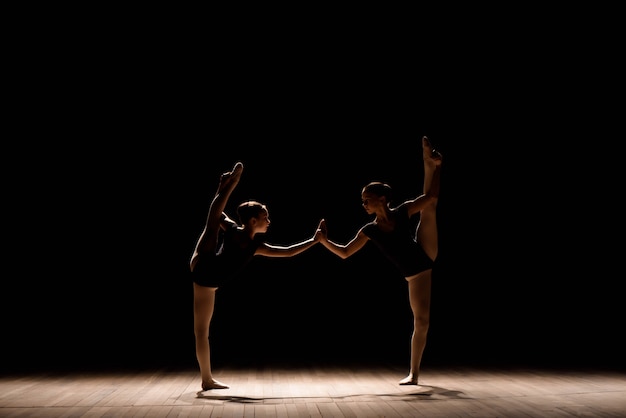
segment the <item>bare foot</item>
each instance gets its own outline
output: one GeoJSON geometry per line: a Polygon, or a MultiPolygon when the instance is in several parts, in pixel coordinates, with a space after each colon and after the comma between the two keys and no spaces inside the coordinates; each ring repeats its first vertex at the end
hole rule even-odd
{"type": "Polygon", "coordinates": [[[403,379],[399,381],[399,385],[418,385],[417,380],[418,379],[411,374],[408,375],[408,376],[403,379]]]}
{"type": "Polygon", "coordinates": [[[210,382],[207,382],[203,381],[202,384],[202,390],[204,391],[214,389],[227,389],[230,387],[229,386],[225,384],[214,379],[210,382]]]}
{"type": "Polygon", "coordinates": [[[218,189],[220,192],[228,188],[233,188],[239,182],[243,169],[243,165],[241,162],[237,162],[233,167],[232,171],[223,173],[220,178],[220,183],[218,189]]]}

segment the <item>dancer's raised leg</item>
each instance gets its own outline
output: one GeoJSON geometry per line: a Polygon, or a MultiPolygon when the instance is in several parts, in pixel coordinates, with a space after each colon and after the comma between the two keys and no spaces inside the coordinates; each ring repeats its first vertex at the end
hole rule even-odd
{"type": "Polygon", "coordinates": [[[191,262],[192,271],[195,264],[195,258],[199,252],[214,252],[217,246],[217,242],[221,219],[225,208],[229,198],[240,179],[243,169],[243,164],[237,161],[232,171],[224,173],[221,176],[217,191],[211,203],[205,226],[198,240],[191,262]]]}
{"type": "Polygon", "coordinates": [[[417,239],[429,257],[433,260],[438,256],[438,233],[436,217],[436,211],[438,200],[440,184],[442,157],[438,151],[434,150],[430,141],[427,137],[422,137],[424,173],[423,193],[429,193],[437,198],[434,200],[421,211],[419,223],[417,229],[417,239]]]}

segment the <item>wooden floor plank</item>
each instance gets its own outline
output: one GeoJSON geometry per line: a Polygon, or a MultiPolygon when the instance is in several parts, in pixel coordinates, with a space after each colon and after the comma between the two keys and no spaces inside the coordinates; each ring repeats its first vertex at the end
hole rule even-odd
{"type": "Polygon", "coordinates": [[[300,367],[223,368],[219,371],[220,379],[232,387],[221,390],[199,391],[200,380],[198,370],[150,370],[130,372],[23,375],[0,376],[0,417],[75,418],[143,417],[192,418],[200,417],[263,418],[316,417],[320,418],[405,417],[453,418],[540,417],[558,418],[572,416],[626,418],[626,373],[592,371],[504,370],[461,368],[423,370],[419,386],[402,386],[397,383],[404,373],[396,368],[380,366],[367,368],[304,366],[300,367]]]}

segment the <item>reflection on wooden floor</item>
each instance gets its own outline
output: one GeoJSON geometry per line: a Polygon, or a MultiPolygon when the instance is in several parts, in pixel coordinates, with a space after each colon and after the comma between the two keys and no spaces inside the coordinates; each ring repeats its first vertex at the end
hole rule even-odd
{"type": "Polygon", "coordinates": [[[626,417],[626,374],[613,371],[560,371],[536,369],[423,368],[420,386],[401,386],[396,384],[406,371],[391,366],[348,367],[265,367],[254,368],[224,368],[215,370],[215,377],[232,387],[228,389],[199,392],[200,382],[197,370],[155,370],[82,373],[76,372],[0,376],[0,417],[250,417],[539,417],[626,417]]]}

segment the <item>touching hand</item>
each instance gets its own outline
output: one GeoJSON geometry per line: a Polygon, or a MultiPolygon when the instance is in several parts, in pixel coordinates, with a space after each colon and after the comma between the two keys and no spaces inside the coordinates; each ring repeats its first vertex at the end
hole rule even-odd
{"type": "Polygon", "coordinates": [[[316,241],[318,242],[321,240],[327,240],[327,229],[325,221],[325,219],[321,219],[321,220],[316,231],[316,241]]]}

